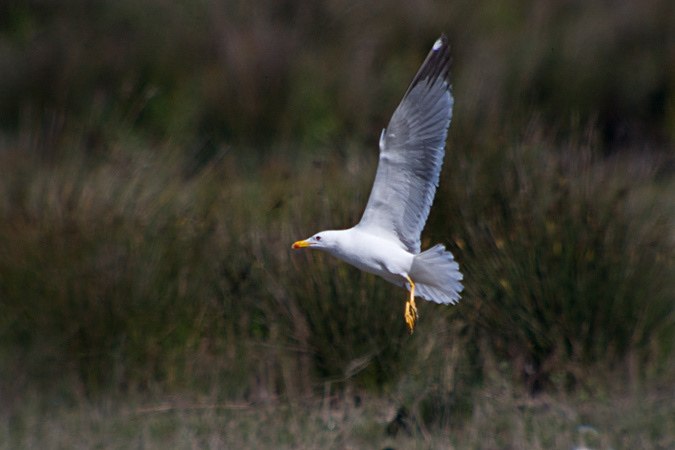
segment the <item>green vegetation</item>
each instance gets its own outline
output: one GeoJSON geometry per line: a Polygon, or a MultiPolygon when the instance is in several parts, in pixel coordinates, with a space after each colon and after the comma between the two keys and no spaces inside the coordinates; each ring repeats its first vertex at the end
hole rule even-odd
{"type": "Polygon", "coordinates": [[[364,448],[668,448],[675,445],[674,383],[675,357],[675,29],[670,1],[504,3],[497,0],[371,4],[279,2],[83,1],[7,2],[0,6],[0,287],[0,448],[158,448],[364,448]],[[453,308],[423,302],[415,335],[408,336],[403,318],[404,291],[316,252],[291,252],[290,243],[319,229],[347,227],[358,221],[367,199],[377,161],[377,139],[430,44],[444,30],[454,46],[456,106],[441,183],[423,239],[423,247],[441,241],[453,251],[466,277],[463,300],[453,308]]]}

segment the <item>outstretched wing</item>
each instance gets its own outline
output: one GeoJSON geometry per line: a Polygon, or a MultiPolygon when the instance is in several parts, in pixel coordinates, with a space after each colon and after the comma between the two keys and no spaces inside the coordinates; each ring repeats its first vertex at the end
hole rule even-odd
{"type": "Polygon", "coordinates": [[[436,42],[391,118],[388,128],[384,130],[380,139],[380,156],[374,184],[364,214],[358,226],[363,229],[398,239],[407,250],[415,254],[420,253],[420,236],[429,214],[439,180],[448,128],[452,114],[453,100],[450,82],[450,69],[451,63],[450,48],[446,36],[441,36],[436,42]]]}

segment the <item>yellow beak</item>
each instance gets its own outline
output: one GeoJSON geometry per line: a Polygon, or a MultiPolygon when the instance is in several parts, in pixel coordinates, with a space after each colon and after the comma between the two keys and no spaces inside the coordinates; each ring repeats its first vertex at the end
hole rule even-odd
{"type": "Polygon", "coordinates": [[[292,246],[293,249],[303,248],[306,247],[310,247],[308,246],[312,245],[305,240],[301,241],[299,241],[295,242],[292,246]]]}

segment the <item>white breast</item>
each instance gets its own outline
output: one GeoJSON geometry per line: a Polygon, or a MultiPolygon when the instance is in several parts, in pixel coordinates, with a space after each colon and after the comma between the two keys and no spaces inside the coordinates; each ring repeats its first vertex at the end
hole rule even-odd
{"type": "Polygon", "coordinates": [[[342,231],[339,240],[341,245],[328,250],[332,255],[364,271],[381,276],[388,281],[398,285],[403,285],[412,266],[414,255],[405,250],[401,243],[363,231],[355,227],[347,230],[342,231]]]}

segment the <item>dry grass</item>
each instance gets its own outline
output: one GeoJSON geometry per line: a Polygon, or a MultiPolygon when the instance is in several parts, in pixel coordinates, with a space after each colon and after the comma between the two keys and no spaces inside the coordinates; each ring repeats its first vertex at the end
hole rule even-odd
{"type": "Polygon", "coordinates": [[[40,396],[30,396],[11,416],[4,415],[0,421],[0,449],[20,448],[117,449],[139,448],[264,449],[428,449],[484,449],[507,448],[550,449],[615,449],[619,448],[666,449],[675,446],[675,409],[667,393],[655,389],[645,393],[616,386],[605,388],[601,396],[544,395],[533,399],[506,381],[493,379],[490,385],[476,392],[469,411],[462,414],[450,412],[440,422],[432,419],[419,407],[402,416],[397,414],[401,406],[401,391],[375,396],[365,392],[334,395],[295,405],[273,401],[253,404],[223,402],[214,394],[196,397],[186,394],[143,401],[138,398],[107,399],[101,402],[80,401],[66,405],[44,405],[40,396]]]}

